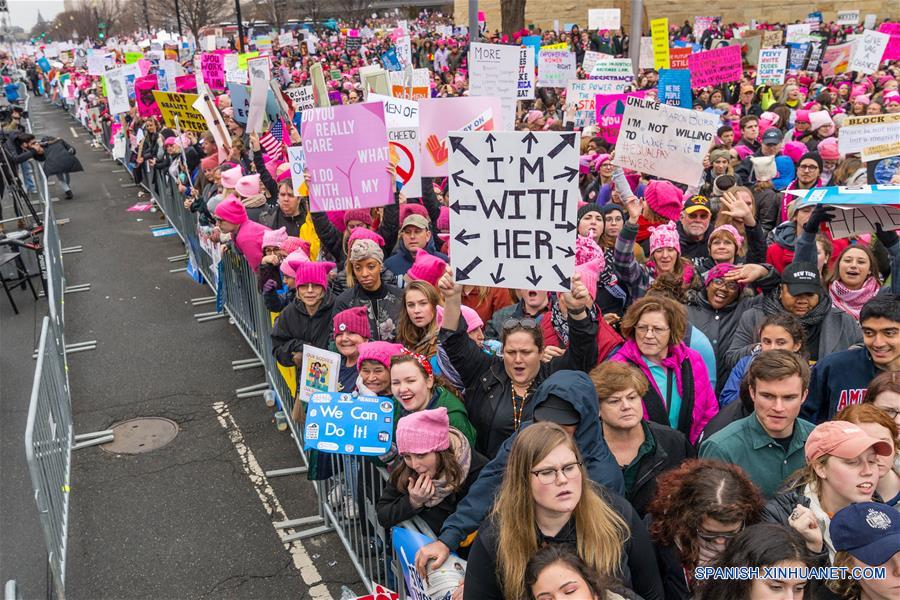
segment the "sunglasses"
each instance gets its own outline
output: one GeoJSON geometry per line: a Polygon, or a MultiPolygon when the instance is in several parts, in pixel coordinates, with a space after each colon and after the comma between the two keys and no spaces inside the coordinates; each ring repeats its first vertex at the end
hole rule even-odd
{"type": "Polygon", "coordinates": [[[699,528],[696,531],[698,538],[707,542],[712,542],[727,543],[739,534],[744,528],[743,522],[738,529],[732,532],[708,532],[699,528]]]}
{"type": "Polygon", "coordinates": [[[531,318],[510,318],[503,322],[502,327],[504,331],[512,330],[517,328],[532,329],[536,329],[538,326],[537,321],[531,318]]]}

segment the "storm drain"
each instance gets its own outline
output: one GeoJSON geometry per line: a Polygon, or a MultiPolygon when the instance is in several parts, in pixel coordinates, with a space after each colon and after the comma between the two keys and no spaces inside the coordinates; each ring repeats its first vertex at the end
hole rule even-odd
{"type": "Polygon", "coordinates": [[[165,446],[175,439],[178,433],[178,425],[172,420],[160,417],[142,417],[128,420],[117,424],[111,427],[114,433],[114,441],[100,446],[104,451],[115,454],[137,454],[150,452],[165,446]]]}

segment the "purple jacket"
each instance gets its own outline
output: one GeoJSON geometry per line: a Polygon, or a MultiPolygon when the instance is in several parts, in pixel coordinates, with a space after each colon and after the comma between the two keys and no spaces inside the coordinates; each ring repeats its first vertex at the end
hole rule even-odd
{"type": "MultiPolygon", "coordinates": [[[[707,369],[699,353],[691,349],[683,343],[670,345],[667,357],[662,362],[663,366],[674,371],[678,393],[683,395],[681,365],[688,360],[693,373],[694,385],[694,403],[689,436],[689,440],[693,445],[697,441],[704,427],[718,411],[718,403],[711,385],[707,369]]],[[[639,368],[665,403],[665,395],[661,393],[642,357],[636,341],[629,339],[611,359],[622,362],[631,362],[639,368]]],[[[645,406],[643,415],[645,420],[650,420],[645,406]]]]}

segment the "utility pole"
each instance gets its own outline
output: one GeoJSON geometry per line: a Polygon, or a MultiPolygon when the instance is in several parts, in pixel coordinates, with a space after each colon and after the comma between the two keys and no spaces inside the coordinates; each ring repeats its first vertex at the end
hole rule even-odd
{"type": "Polygon", "coordinates": [[[147,0],[143,0],[143,9],[145,18],[145,22],[148,35],[152,35],[149,16],[148,8],[147,4],[147,0]]]}
{"type": "Polygon", "coordinates": [[[179,39],[182,33],[182,23],[180,13],[180,7],[179,0],[175,0],[175,9],[177,21],[179,39]]]}
{"type": "Polygon", "coordinates": [[[640,72],[640,53],[642,32],[643,12],[643,0],[632,0],[631,5],[631,26],[629,48],[629,55],[632,62],[633,71],[636,78],[640,72]]]}
{"type": "Polygon", "coordinates": [[[243,52],[247,51],[244,48],[244,29],[242,21],[241,11],[240,4],[240,0],[235,0],[235,7],[238,30],[239,39],[238,48],[239,51],[243,52]]]}
{"type": "Polygon", "coordinates": [[[480,41],[480,30],[478,18],[478,0],[468,0],[469,39],[470,43],[480,41]]]}

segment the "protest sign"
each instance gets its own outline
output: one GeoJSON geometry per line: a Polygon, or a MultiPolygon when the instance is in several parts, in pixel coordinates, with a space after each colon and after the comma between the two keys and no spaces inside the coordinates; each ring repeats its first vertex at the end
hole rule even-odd
{"type": "Polygon", "coordinates": [[[95,53],[87,57],[87,69],[89,74],[95,76],[102,76],[105,72],[107,68],[112,68],[115,64],[115,60],[113,54],[99,53],[95,53]]]}
{"type": "Polygon", "coordinates": [[[621,25],[621,10],[617,8],[607,9],[603,8],[599,9],[588,9],[588,30],[607,30],[616,31],[620,29],[621,25]]]}
{"type": "MultiPolygon", "coordinates": [[[[227,84],[229,97],[231,97],[233,110],[233,116],[234,120],[243,125],[247,125],[250,114],[252,96],[250,86],[232,83],[227,84]]],[[[280,115],[280,110],[276,99],[272,91],[268,89],[266,91],[264,109],[266,118],[270,123],[274,123],[280,115]]]]}
{"type": "Polygon", "coordinates": [[[405,35],[398,38],[395,42],[395,46],[396,54],[399,60],[401,67],[404,67],[412,64],[411,39],[409,35],[405,35]]]}
{"type": "Polygon", "coordinates": [[[801,43],[793,42],[788,42],[787,45],[789,53],[788,58],[788,69],[792,72],[802,70],[808,61],[811,48],[811,44],[805,42],[801,43]]]}
{"type": "Polygon", "coordinates": [[[877,184],[886,185],[891,183],[895,177],[900,176],[900,155],[886,158],[873,160],[866,163],[867,177],[868,184],[877,184]]]}
{"type": "Polygon", "coordinates": [[[821,67],[821,64],[827,43],[826,40],[822,40],[811,44],[810,52],[805,65],[804,68],[809,71],[819,71],[821,67]]]}
{"type": "Polygon", "coordinates": [[[703,171],[703,159],[712,143],[720,122],[718,115],[669,106],[647,99],[628,97],[620,133],[616,144],[614,164],[629,169],[658,176],[689,185],[698,184],[703,171]]]}
{"type": "Polygon", "coordinates": [[[301,189],[305,181],[304,171],[306,167],[305,157],[302,146],[287,146],[288,159],[291,169],[291,177],[293,190],[295,195],[300,196],[306,194],[301,194],[301,189]]]}
{"type": "MultiPolygon", "coordinates": [[[[392,546],[400,564],[407,596],[411,600],[433,600],[450,598],[453,591],[457,589],[464,580],[466,565],[466,561],[451,553],[448,560],[436,569],[431,562],[427,567],[427,578],[421,576],[415,566],[415,557],[418,550],[434,540],[416,531],[397,526],[392,529],[392,546]]],[[[377,600],[388,600],[386,596],[379,596],[377,600]]]]}
{"type": "MultiPolygon", "coordinates": [[[[268,85],[268,80],[251,77],[249,108],[247,119],[246,130],[249,133],[262,133],[268,129],[264,125],[267,99],[270,95],[274,96],[268,85]]],[[[278,117],[276,115],[275,119],[269,119],[270,123],[275,121],[278,117]]]]}
{"type": "Polygon", "coordinates": [[[390,71],[400,71],[402,67],[396,51],[394,48],[389,48],[388,50],[381,54],[380,58],[385,70],[390,71]]]}
{"type": "Polygon", "coordinates": [[[780,29],[775,29],[773,30],[768,30],[763,32],[763,36],[761,44],[762,48],[772,48],[781,45],[782,41],[783,31],[780,29]]]}
{"type": "Polygon", "coordinates": [[[596,93],[622,93],[634,80],[631,60],[627,58],[602,57],[596,62],[591,73],[591,81],[598,82],[596,89],[596,93]]]}
{"type": "Polygon", "coordinates": [[[900,141],[896,141],[888,143],[875,145],[864,148],[861,152],[861,157],[864,162],[869,162],[900,155],[900,141]]]}
{"type": "Polygon", "coordinates": [[[702,87],[737,81],[741,79],[743,73],[742,70],[741,49],[739,45],[723,47],[713,50],[691,54],[688,59],[691,76],[691,85],[694,89],[702,87]]]}
{"type": "Polygon", "coordinates": [[[464,284],[560,291],[570,290],[573,271],[578,202],[580,198],[578,186],[578,161],[579,135],[573,132],[475,132],[450,132],[449,184],[450,188],[450,253],[456,281],[464,284]]]}
{"type": "Polygon", "coordinates": [[[130,111],[131,106],[129,100],[127,83],[125,77],[125,67],[118,67],[106,71],[104,75],[106,83],[107,96],[110,114],[115,115],[130,111]]]}
{"type": "Polygon", "coordinates": [[[659,74],[658,88],[659,92],[659,101],[669,105],[679,107],[692,108],[691,77],[690,72],[685,69],[660,69],[659,74]]]}
{"type": "Polygon", "coordinates": [[[282,93],[289,98],[294,109],[294,111],[301,114],[306,111],[315,107],[312,88],[311,85],[285,89],[282,93]]]}
{"type": "MultiPolygon", "coordinates": [[[[646,94],[646,90],[642,90],[625,94],[609,94],[596,96],[596,123],[600,130],[600,136],[609,144],[615,144],[618,137],[625,109],[627,97],[632,96],[644,98],[646,94]]],[[[690,94],[689,88],[687,93],[690,94]]]]}
{"type": "Polygon", "coordinates": [[[758,85],[780,85],[784,83],[788,56],[788,49],[784,48],[761,48],[759,54],[756,83],[758,85]]]}
{"type": "Polygon", "coordinates": [[[653,41],[651,37],[643,36],[640,41],[640,46],[639,69],[648,69],[655,68],[654,51],[653,41]]]}
{"type": "Polygon", "coordinates": [[[537,58],[540,52],[542,39],[541,36],[532,35],[530,36],[523,36],[520,41],[521,45],[532,50],[533,61],[532,64],[537,68],[537,58]]]}
{"type": "Polygon", "coordinates": [[[292,32],[286,32],[288,33],[280,34],[277,39],[279,46],[284,47],[297,45],[297,41],[294,37],[292,32]]]}
{"type": "Polygon", "coordinates": [[[595,123],[595,99],[598,94],[621,93],[627,86],[610,86],[608,82],[589,79],[587,80],[578,80],[570,82],[567,90],[566,101],[575,105],[575,127],[582,127],[595,123]]]}
{"type": "Polygon", "coordinates": [[[689,62],[688,58],[692,53],[692,48],[688,47],[684,47],[680,48],[670,48],[670,69],[689,69],[689,62]]]}
{"type": "MultiPolygon", "coordinates": [[[[387,71],[376,65],[368,65],[359,69],[359,75],[365,99],[370,90],[383,95],[389,95],[391,94],[387,71]]],[[[322,75],[322,93],[327,94],[327,88],[325,88],[324,75],[322,75]]],[[[313,79],[314,93],[317,97],[320,92],[317,89],[317,85],[315,80],[313,79]]],[[[320,62],[315,64],[319,64],[319,73],[323,72],[322,71],[320,62]]],[[[311,66],[311,74],[313,69],[317,65],[311,66]]]]}
{"type": "Polygon", "coordinates": [[[181,93],[196,92],[197,88],[196,80],[194,75],[183,75],[175,78],[176,87],[175,87],[177,92],[181,93]]]}
{"type": "Polygon", "coordinates": [[[575,54],[566,50],[550,51],[541,50],[539,57],[538,82],[537,87],[566,87],[569,81],[576,79],[576,65],[575,54]]]}
{"type": "Polygon", "coordinates": [[[202,115],[206,123],[207,127],[213,135],[218,151],[219,160],[222,161],[227,157],[230,152],[231,142],[231,137],[230,133],[225,125],[224,119],[214,101],[214,95],[205,84],[201,82],[198,86],[198,92],[197,99],[193,104],[193,108],[202,115]]]}
{"type": "Polygon", "coordinates": [[[806,41],[811,32],[811,27],[809,23],[796,23],[786,25],[785,36],[785,43],[790,42],[802,42],[806,41]]]}
{"type": "Polygon", "coordinates": [[[822,76],[826,78],[847,72],[856,41],[832,46],[826,47],[822,57],[822,76]]]}
{"type": "Polygon", "coordinates": [[[842,210],[834,211],[834,218],[827,224],[834,239],[841,239],[855,235],[876,233],[876,224],[886,231],[900,230],[900,186],[882,185],[869,185],[851,188],[839,187],[814,188],[797,200],[797,207],[822,204],[835,206],[842,210]]]}
{"type": "Polygon", "coordinates": [[[876,25],[877,15],[870,13],[865,15],[864,22],[864,29],[874,29],[875,23],[876,25]]]}
{"type": "Polygon", "coordinates": [[[703,35],[704,32],[712,27],[720,20],[720,17],[710,16],[695,16],[692,32],[694,39],[699,41],[703,35]]]}
{"type": "Polygon", "coordinates": [[[668,18],[659,18],[650,21],[654,66],[655,69],[670,68],[668,18]]]}
{"type": "Polygon", "coordinates": [[[342,359],[338,353],[322,349],[306,344],[303,348],[301,368],[297,378],[299,385],[297,392],[297,398],[308,403],[314,394],[321,393],[336,392],[339,380],[340,367],[342,359]]]}
{"type": "Polygon", "coordinates": [[[429,73],[427,69],[410,69],[408,67],[402,71],[390,72],[388,74],[392,93],[394,97],[412,100],[417,100],[430,97],[430,90],[429,73]]]}
{"type": "Polygon", "coordinates": [[[153,91],[158,89],[157,75],[148,75],[135,80],[135,98],[139,116],[143,118],[156,117],[161,115],[160,110],[155,100],[153,91]]]}
{"type": "Polygon", "coordinates": [[[224,55],[224,65],[226,82],[230,82],[244,84],[248,82],[248,73],[245,67],[243,70],[239,66],[239,54],[231,53],[224,55]]]}
{"type": "Polygon", "coordinates": [[[858,25],[860,18],[860,10],[844,10],[837,12],[837,19],[836,21],[838,25],[858,25]]]}
{"type": "Polygon", "coordinates": [[[565,41],[560,43],[545,45],[541,46],[540,50],[541,52],[546,51],[553,51],[568,50],[569,46],[565,41]]]}
{"type": "Polygon", "coordinates": [[[383,103],[378,102],[311,109],[304,114],[301,136],[309,173],[310,209],[315,212],[383,206],[393,201],[393,192],[390,188],[390,178],[387,172],[389,153],[383,103]]]}
{"type": "Polygon", "coordinates": [[[183,131],[203,132],[207,130],[207,126],[202,115],[193,108],[193,104],[197,101],[198,96],[194,94],[184,94],[154,90],[152,93],[166,126],[172,128],[176,127],[175,117],[178,116],[178,124],[183,131]]]}
{"type": "Polygon", "coordinates": [[[225,89],[224,60],[223,55],[214,53],[203,53],[201,56],[201,69],[203,81],[212,89],[217,91],[225,89]]]}
{"type": "Polygon", "coordinates": [[[863,73],[873,73],[878,70],[880,64],[885,51],[890,41],[890,35],[882,32],[866,29],[863,33],[862,38],[857,41],[848,69],[851,71],[857,71],[863,73]]]}
{"type": "Polygon", "coordinates": [[[609,57],[609,55],[589,50],[585,52],[582,64],[582,68],[585,74],[589,76],[598,60],[604,57],[609,57]]]}
{"type": "Polygon", "coordinates": [[[889,22],[880,24],[878,31],[885,33],[891,36],[890,40],[881,60],[887,61],[900,59],[900,22],[889,22]]]}
{"type": "Polygon", "coordinates": [[[418,127],[388,127],[387,132],[389,145],[391,152],[391,162],[395,164],[397,180],[401,185],[401,191],[407,198],[418,198],[422,196],[421,177],[419,173],[420,167],[420,148],[418,138],[418,127]]]}
{"type": "Polygon", "coordinates": [[[449,132],[488,131],[500,129],[499,124],[503,122],[502,108],[499,97],[471,97],[433,98],[419,101],[420,143],[423,150],[421,160],[423,177],[448,176],[447,165],[450,147],[447,137],[449,132]]]}
{"type": "Polygon", "coordinates": [[[839,150],[841,154],[859,153],[868,147],[891,143],[900,139],[900,113],[890,114],[858,116],[847,117],[844,121],[838,137],[839,150]]]}
{"type": "Polygon", "coordinates": [[[45,74],[51,72],[52,68],[49,61],[46,57],[41,57],[36,61],[38,65],[45,74]]]}
{"type": "Polygon", "coordinates": [[[267,84],[270,79],[272,79],[270,62],[268,56],[262,56],[264,57],[254,58],[247,61],[248,77],[252,85],[253,79],[262,80],[267,84]]]}
{"type": "Polygon", "coordinates": [[[419,105],[416,101],[370,93],[367,101],[374,102],[381,102],[384,106],[385,120],[387,128],[402,127],[418,127],[419,123],[419,105]]]}
{"type": "Polygon", "coordinates": [[[313,449],[323,452],[362,456],[380,456],[389,451],[391,447],[393,429],[393,402],[390,398],[374,396],[358,396],[350,393],[330,392],[321,392],[312,395],[307,406],[304,433],[305,449],[313,449]]]}
{"type": "Polygon", "coordinates": [[[530,54],[534,49],[506,45],[473,43],[470,48],[469,58],[470,70],[470,92],[473,96],[500,97],[504,119],[501,127],[508,130],[514,129],[516,100],[534,98],[534,70],[529,65],[533,64],[530,54]]]}
{"type": "Polygon", "coordinates": [[[135,63],[144,58],[143,52],[124,52],[124,63],[126,65],[135,63]]]}
{"type": "Polygon", "coordinates": [[[238,57],[237,68],[243,70],[248,70],[250,60],[255,58],[259,56],[259,51],[250,51],[252,52],[241,53],[237,55],[238,57]]]}

